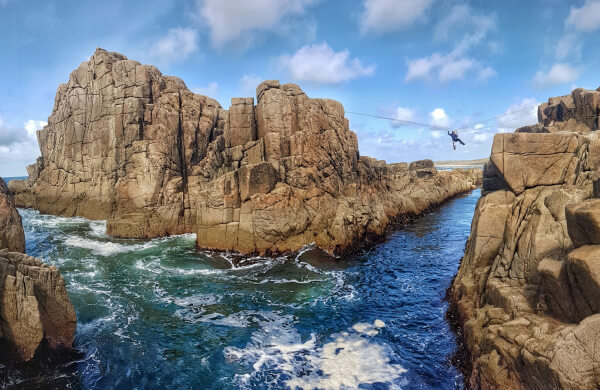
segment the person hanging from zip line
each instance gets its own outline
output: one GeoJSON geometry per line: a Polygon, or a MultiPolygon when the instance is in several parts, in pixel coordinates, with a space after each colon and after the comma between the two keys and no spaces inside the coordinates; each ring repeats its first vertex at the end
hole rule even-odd
{"type": "Polygon", "coordinates": [[[458,142],[463,145],[465,145],[465,144],[458,136],[456,131],[454,129],[452,132],[448,131],[448,135],[452,138],[452,141],[453,149],[456,150],[456,146],[455,143],[458,142]]]}

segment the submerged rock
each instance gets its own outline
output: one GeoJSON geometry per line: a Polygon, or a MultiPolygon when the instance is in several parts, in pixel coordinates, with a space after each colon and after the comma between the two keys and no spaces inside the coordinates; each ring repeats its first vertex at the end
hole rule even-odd
{"type": "Polygon", "coordinates": [[[477,205],[464,258],[448,293],[451,304],[450,316],[459,331],[470,358],[470,366],[466,374],[470,388],[595,389],[600,386],[600,348],[596,342],[600,334],[600,207],[597,199],[592,199],[600,168],[598,122],[588,120],[589,106],[600,106],[600,92],[577,89],[569,97],[553,98],[539,109],[540,124],[528,127],[545,130],[537,132],[519,130],[514,134],[496,134],[491,156],[484,173],[483,194],[477,205]]]}
{"type": "Polygon", "coordinates": [[[191,232],[196,234],[199,247],[244,252],[273,252],[294,251],[312,242],[331,253],[345,251],[358,243],[367,234],[381,234],[391,220],[402,214],[417,214],[453,196],[471,190],[480,179],[480,171],[437,172],[430,161],[410,164],[389,164],[359,155],[357,137],[350,129],[341,104],[330,99],[310,99],[296,84],[281,84],[275,80],[264,81],[256,89],[256,106],[253,98],[233,98],[229,110],[224,110],[216,100],[190,92],[181,79],[163,75],[154,67],[129,60],[123,55],[98,49],[91,58],[71,74],[69,81],[58,88],[54,108],[45,128],[37,133],[42,156],[29,169],[29,180],[10,182],[19,205],[33,207],[44,213],[107,220],[107,234],[123,237],[153,237],[191,232]]]}

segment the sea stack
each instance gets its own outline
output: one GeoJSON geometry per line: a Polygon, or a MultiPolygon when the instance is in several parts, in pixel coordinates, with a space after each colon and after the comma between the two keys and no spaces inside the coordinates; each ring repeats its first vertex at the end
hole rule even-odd
{"type": "Polygon", "coordinates": [[[12,195],[8,190],[4,181],[0,178],[0,343],[3,349],[3,354],[8,352],[14,360],[31,360],[42,343],[46,343],[52,349],[72,347],[76,325],[75,313],[68,297],[65,282],[56,267],[44,264],[39,260],[24,254],[25,242],[21,219],[14,205],[12,195]]]}
{"type": "Polygon", "coordinates": [[[388,164],[359,154],[357,136],[350,129],[341,104],[329,99],[311,99],[296,84],[281,84],[275,80],[264,81],[257,88],[255,98],[234,98],[228,111],[213,99],[191,92],[180,78],[162,75],[157,68],[131,60],[120,54],[97,49],[91,58],[72,73],[67,83],[59,86],[53,110],[46,127],[37,133],[42,156],[28,169],[29,179],[10,183],[18,204],[49,214],[107,220],[107,233],[114,236],[144,238],[196,232],[198,247],[247,253],[274,253],[298,250],[310,242],[333,254],[353,249],[366,235],[381,235],[393,219],[404,215],[416,215],[456,195],[472,190],[480,179],[480,170],[437,172],[430,161],[416,164],[388,164]]]}
{"type": "Polygon", "coordinates": [[[600,286],[600,199],[597,191],[600,165],[600,143],[599,132],[600,92],[576,88],[570,95],[550,99],[538,108],[539,124],[518,129],[515,134],[497,134],[494,139],[491,156],[484,170],[483,195],[477,205],[464,258],[448,294],[451,304],[450,318],[456,325],[470,359],[466,374],[471,388],[596,389],[600,386],[600,286]]]}

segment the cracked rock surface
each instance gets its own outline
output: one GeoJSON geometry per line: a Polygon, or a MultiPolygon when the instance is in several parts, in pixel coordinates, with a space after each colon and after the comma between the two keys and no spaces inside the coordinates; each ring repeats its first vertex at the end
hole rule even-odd
{"type": "Polygon", "coordinates": [[[57,268],[53,266],[49,267],[38,260],[22,253],[26,247],[21,219],[15,207],[11,195],[1,178],[0,180],[0,341],[13,352],[17,360],[30,360],[42,342],[46,342],[50,348],[72,348],[76,324],[75,312],[68,298],[65,283],[57,268]]]}
{"type": "Polygon", "coordinates": [[[449,316],[455,324],[464,343],[470,363],[466,373],[469,387],[479,389],[556,389],[596,389],[600,387],[600,294],[600,204],[598,199],[593,199],[599,178],[600,161],[598,153],[600,143],[597,121],[588,119],[589,109],[566,110],[582,101],[598,109],[600,92],[577,89],[566,97],[554,98],[540,106],[539,124],[520,129],[515,134],[497,134],[494,139],[490,160],[485,166],[482,196],[477,205],[465,254],[458,272],[448,292],[451,308],[449,316]],[[532,132],[531,127],[545,131],[532,132]]]}
{"type": "Polygon", "coordinates": [[[25,238],[21,218],[15,207],[14,199],[5,182],[0,177],[0,249],[6,249],[17,252],[25,252],[25,238]]]}
{"type": "Polygon", "coordinates": [[[275,80],[264,81],[257,88],[255,98],[233,98],[229,110],[224,110],[216,100],[190,92],[181,79],[163,75],[153,66],[143,65],[120,54],[98,49],[91,58],[71,74],[68,82],[59,86],[53,111],[45,128],[37,133],[42,156],[29,169],[29,180],[10,182],[19,205],[38,209],[43,213],[107,220],[107,233],[114,236],[147,238],[184,233],[196,233],[198,246],[212,249],[267,253],[294,251],[312,242],[331,253],[345,252],[367,235],[380,235],[394,218],[406,214],[417,214],[454,196],[471,190],[481,179],[479,170],[437,172],[430,161],[413,164],[388,164],[359,154],[357,136],[350,129],[341,104],[333,100],[309,98],[296,84],[281,84],[275,80]]]}

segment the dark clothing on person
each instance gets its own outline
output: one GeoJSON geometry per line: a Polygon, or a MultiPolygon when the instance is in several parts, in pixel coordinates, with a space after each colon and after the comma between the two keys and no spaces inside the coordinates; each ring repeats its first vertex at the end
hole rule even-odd
{"type": "Polygon", "coordinates": [[[450,133],[449,131],[448,134],[449,135],[450,135],[452,139],[453,142],[458,142],[462,144],[462,145],[466,145],[465,144],[458,136],[455,132],[450,133]]]}

